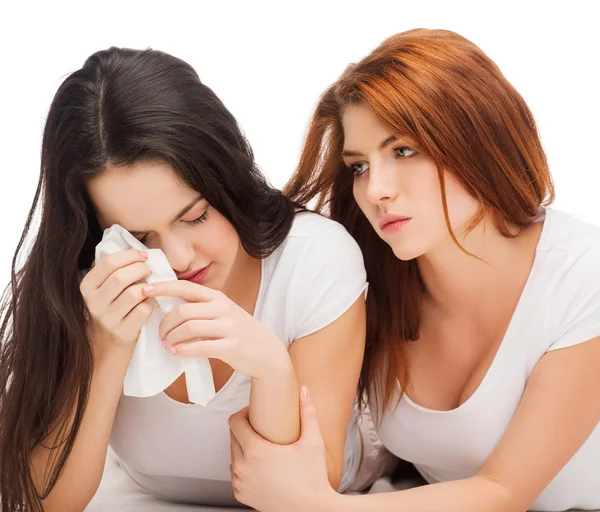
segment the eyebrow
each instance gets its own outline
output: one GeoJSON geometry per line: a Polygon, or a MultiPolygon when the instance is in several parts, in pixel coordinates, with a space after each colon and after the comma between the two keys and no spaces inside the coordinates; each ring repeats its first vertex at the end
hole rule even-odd
{"type": "MultiPolygon", "coordinates": [[[[391,135],[380,144],[379,147],[380,150],[383,149],[392,142],[393,142],[399,139],[394,135],[391,135]]],[[[343,157],[364,156],[362,153],[354,151],[347,150],[343,150],[342,155],[343,157]]]]}
{"type": "MultiPolygon", "coordinates": [[[[178,214],[174,216],[172,222],[176,221],[187,213],[200,201],[204,199],[204,195],[200,194],[191,202],[181,210],[178,214]]],[[[147,231],[129,231],[134,236],[138,236],[147,233],[147,231]]]]}

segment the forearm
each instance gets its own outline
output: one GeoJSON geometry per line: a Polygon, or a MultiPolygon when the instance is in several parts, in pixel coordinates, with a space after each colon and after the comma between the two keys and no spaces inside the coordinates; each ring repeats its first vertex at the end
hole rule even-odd
{"type": "MultiPolygon", "coordinates": [[[[60,477],[49,495],[43,502],[44,510],[48,512],[55,511],[67,512],[84,509],[96,492],[102,477],[112,427],[126,372],[133,347],[117,349],[98,354],[95,361],[87,406],[71,453],[60,477]]],[[[45,471],[55,455],[54,451],[47,448],[57,444],[57,436],[53,435],[43,441],[44,446],[37,445],[32,452],[32,475],[40,493],[45,487],[45,471]]]]}
{"type": "MultiPolygon", "coordinates": [[[[291,444],[297,441],[300,435],[299,394],[299,387],[293,366],[286,351],[285,357],[281,356],[281,361],[275,364],[272,369],[265,377],[252,379],[249,412],[249,420],[252,427],[260,436],[269,441],[280,445],[291,444]]],[[[329,481],[333,489],[337,489],[341,481],[343,470],[343,451],[339,457],[333,456],[326,448],[326,459],[329,481]]]]}
{"type": "Polygon", "coordinates": [[[263,376],[259,378],[252,378],[249,414],[249,420],[254,430],[266,440],[281,445],[294,443],[298,440],[300,432],[299,403],[299,387],[292,363],[284,348],[280,353],[275,354],[272,360],[268,364],[263,376]]]}
{"type": "Polygon", "coordinates": [[[387,512],[391,510],[417,512],[523,512],[527,508],[518,505],[513,501],[505,488],[492,480],[481,476],[477,476],[472,478],[429,485],[398,492],[355,496],[335,495],[327,505],[323,508],[322,512],[336,512],[340,510],[347,512],[362,512],[366,510],[373,512],[387,512]]]}

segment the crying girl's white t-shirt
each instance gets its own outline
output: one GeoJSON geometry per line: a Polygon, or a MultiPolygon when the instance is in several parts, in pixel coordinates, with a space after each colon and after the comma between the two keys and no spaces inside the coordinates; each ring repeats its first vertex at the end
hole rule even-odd
{"type": "MultiPolygon", "coordinates": [[[[110,444],[129,476],[141,486],[153,494],[170,500],[211,505],[231,505],[233,498],[230,481],[230,438],[228,418],[249,404],[250,378],[235,371],[230,379],[206,407],[174,401],[164,393],[148,398],[121,397],[114,422],[110,444]]],[[[269,256],[262,261],[262,276],[254,316],[274,333],[287,348],[296,340],[318,331],[340,317],[366,290],[366,276],[361,251],[354,240],[341,225],[314,213],[301,213],[296,216],[293,226],[285,241],[269,256]]],[[[345,468],[342,487],[348,485],[356,473],[360,458],[360,440],[352,422],[346,439],[345,468]]]]}

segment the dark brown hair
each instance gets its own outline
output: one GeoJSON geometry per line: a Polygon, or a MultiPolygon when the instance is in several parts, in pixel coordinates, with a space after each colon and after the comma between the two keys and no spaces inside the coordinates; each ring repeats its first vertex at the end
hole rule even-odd
{"type": "Polygon", "coordinates": [[[86,182],[101,173],[107,164],[125,166],[153,158],[169,163],[184,183],[203,194],[209,203],[229,220],[238,233],[244,249],[253,257],[266,257],[286,238],[294,218],[295,205],[267,182],[255,164],[252,151],[232,115],[209,87],[203,84],[191,65],[159,51],[111,48],[94,54],[62,83],[53,100],[44,129],[39,184],[13,261],[11,282],[4,295],[1,310],[0,347],[0,481],[1,511],[38,511],[43,510],[30,471],[32,449],[48,437],[52,429],[61,442],[55,448],[41,499],[51,491],[72,449],[88,399],[93,363],[91,345],[86,332],[84,304],[79,288],[81,269],[89,268],[102,234],[85,187],[86,182]],[[37,208],[42,219],[29,252],[25,253],[26,240],[37,208]]]}
{"type": "Polygon", "coordinates": [[[284,191],[293,200],[305,205],[315,198],[315,209],[344,225],[362,248],[370,286],[367,301],[367,340],[365,358],[359,385],[359,398],[369,391],[381,416],[401,395],[396,392],[398,383],[403,391],[409,383],[409,367],[403,342],[418,340],[421,312],[420,301],[424,291],[416,260],[400,261],[394,255],[390,247],[380,239],[358,207],[353,195],[353,175],[345,166],[341,156],[344,137],[341,120],[345,106],[357,104],[369,106],[380,120],[396,135],[413,140],[436,164],[442,192],[442,201],[447,225],[454,241],[459,244],[450,227],[445,194],[443,170],[449,170],[480,203],[481,209],[471,224],[472,228],[489,213],[503,236],[514,236],[512,229],[526,226],[538,216],[540,207],[550,203],[554,196],[552,180],[533,116],[523,99],[495,65],[477,46],[458,34],[442,30],[417,29],[391,36],[362,61],[348,67],[338,80],[322,94],[312,118],[297,169],[284,191]]]}

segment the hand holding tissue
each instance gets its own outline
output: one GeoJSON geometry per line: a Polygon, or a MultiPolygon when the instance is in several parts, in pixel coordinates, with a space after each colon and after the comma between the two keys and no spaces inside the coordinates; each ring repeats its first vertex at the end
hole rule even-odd
{"type": "MultiPolygon", "coordinates": [[[[189,400],[194,403],[205,406],[215,395],[215,391],[211,367],[207,358],[184,358],[176,357],[165,351],[160,340],[159,327],[163,318],[177,306],[187,301],[177,297],[157,297],[152,299],[157,303],[150,318],[142,328],[124,380],[124,394],[133,397],[150,397],[158,394],[168,387],[184,372],[189,400]]],[[[145,250],[148,254],[146,264],[152,273],[146,280],[149,284],[178,280],[164,253],[159,249],[149,249],[121,226],[115,225],[105,230],[101,242],[96,246],[95,259],[96,264],[107,255],[129,249],[145,250]]]]}

